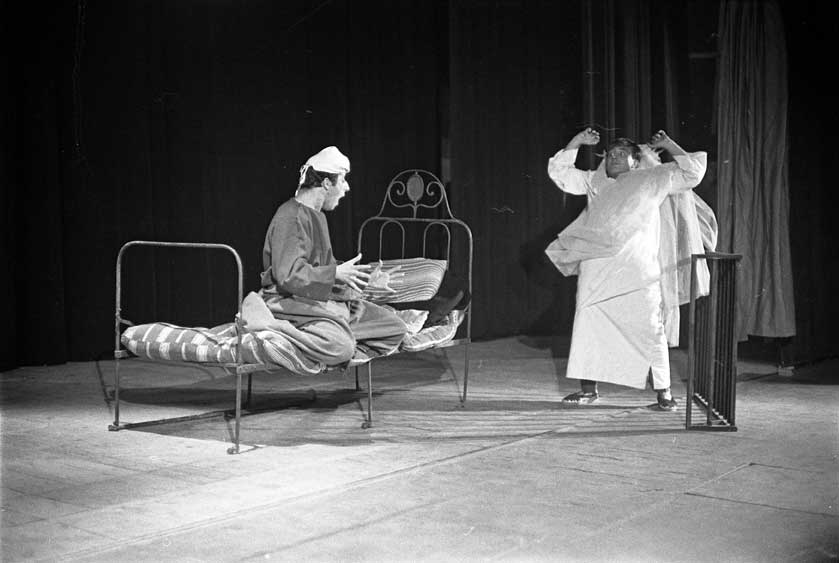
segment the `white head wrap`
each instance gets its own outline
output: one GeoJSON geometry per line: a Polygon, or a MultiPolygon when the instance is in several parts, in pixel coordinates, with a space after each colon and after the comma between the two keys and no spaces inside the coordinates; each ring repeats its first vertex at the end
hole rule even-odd
{"type": "Polygon", "coordinates": [[[350,173],[350,162],[347,156],[341,153],[337,147],[333,146],[329,146],[309,158],[301,168],[298,189],[302,185],[305,180],[307,169],[312,168],[318,171],[333,174],[350,173]]]}

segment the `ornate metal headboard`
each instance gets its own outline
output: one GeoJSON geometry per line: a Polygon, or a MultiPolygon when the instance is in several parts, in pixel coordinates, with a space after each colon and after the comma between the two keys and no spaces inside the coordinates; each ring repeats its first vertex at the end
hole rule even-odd
{"type": "Polygon", "coordinates": [[[421,247],[420,256],[428,258],[429,242],[429,235],[441,229],[445,236],[443,247],[445,260],[451,259],[452,228],[462,228],[468,242],[468,276],[471,283],[472,261],[472,233],[467,224],[452,214],[446,190],[443,184],[436,175],[426,170],[418,169],[408,169],[397,174],[389,183],[378,214],[367,218],[360,227],[358,237],[358,252],[362,252],[362,246],[365,230],[373,225],[378,223],[378,257],[382,256],[382,247],[386,233],[394,231],[399,235],[401,251],[400,257],[406,257],[406,226],[415,223],[424,224],[421,235],[421,247]]]}

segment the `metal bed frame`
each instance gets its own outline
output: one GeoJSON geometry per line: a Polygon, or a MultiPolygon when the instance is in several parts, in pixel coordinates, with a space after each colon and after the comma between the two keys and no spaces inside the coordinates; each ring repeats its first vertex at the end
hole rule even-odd
{"type": "MultiPolygon", "coordinates": [[[[252,375],[257,372],[281,371],[287,369],[277,365],[246,363],[242,351],[242,337],[248,330],[242,318],[243,284],[242,261],[237,251],[227,244],[137,240],[124,243],[117,256],[114,331],[114,422],[107,427],[112,431],[220,416],[234,418],[233,445],[226,450],[228,454],[240,454],[240,438],[241,418],[245,409],[249,415],[260,411],[250,410],[252,395],[252,375]],[[121,346],[122,327],[135,324],[122,317],[122,266],[124,257],[128,249],[139,246],[172,248],[221,250],[231,254],[236,263],[238,286],[235,321],[237,340],[236,362],[230,363],[200,362],[201,367],[222,367],[225,372],[236,377],[235,408],[184,416],[138,422],[120,422],[120,361],[135,356],[121,346]],[[244,374],[248,376],[244,410],[242,403],[244,374]]],[[[359,230],[358,245],[360,252],[366,227],[379,221],[379,255],[381,255],[385,230],[389,226],[398,226],[401,233],[401,257],[405,257],[405,227],[409,224],[425,224],[422,234],[422,257],[429,257],[428,233],[437,226],[445,232],[445,259],[450,260],[452,241],[452,228],[457,227],[464,231],[468,242],[467,257],[467,283],[469,295],[472,291],[473,240],[471,231],[465,223],[452,215],[444,186],[436,176],[424,170],[414,169],[401,172],[390,183],[378,214],[365,220],[359,230]],[[385,216],[384,211],[388,205],[396,209],[410,209],[410,215],[403,217],[385,216]],[[432,218],[419,216],[420,210],[431,212],[435,210],[442,217],[432,218]]],[[[434,347],[441,348],[465,344],[464,376],[462,390],[458,389],[461,406],[466,402],[469,365],[469,345],[471,341],[471,301],[464,308],[465,336],[434,347]]],[[[356,391],[360,391],[358,368],[363,364],[367,364],[367,413],[361,428],[372,428],[372,360],[353,360],[346,366],[354,368],[356,391]]],[[[168,362],[181,365],[191,363],[173,360],[168,362]]],[[[167,360],[154,359],[155,363],[166,363],[167,360]]]]}

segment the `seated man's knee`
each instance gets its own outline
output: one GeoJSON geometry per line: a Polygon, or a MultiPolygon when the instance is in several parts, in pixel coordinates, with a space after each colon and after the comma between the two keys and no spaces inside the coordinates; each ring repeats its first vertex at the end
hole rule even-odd
{"type": "Polygon", "coordinates": [[[308,344],[309,352],[319,360],[327,365],[337,365],[348,361],[355,356],[356,342],[352,334],[332,321],[316,321],[306,325],[304,329],[309,339],[308,344]]]}
{"type": "Polygon", "coordinates": [[[344,333],[337,336],[333,342],[332,351],[332,359],[329,363],[338,364],[347,362],[354,357],[356,348],[356,343],[354,338],[350,335],[344,333]]]}

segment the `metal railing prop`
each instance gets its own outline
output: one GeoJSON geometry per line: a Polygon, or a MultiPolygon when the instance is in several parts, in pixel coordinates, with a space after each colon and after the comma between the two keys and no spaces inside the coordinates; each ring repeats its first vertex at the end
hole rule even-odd
{"type": "Polygon", "coordinates": [[[692,254],[691,261],[691,280],[689,314],[689,339],[687,377],[686,430],[696,430],[735,431],[737,358],[736,313],[736,286],[737,268],[742,255],[721,253],[692,254]],[[699,296],[697,288],[697,265],[699,260],[706,261],[710,275],[710,293],[706,296],[699,296]],[[705,412],[704,421],[695,424],[691,417],[694,405],[705,412]]]}

